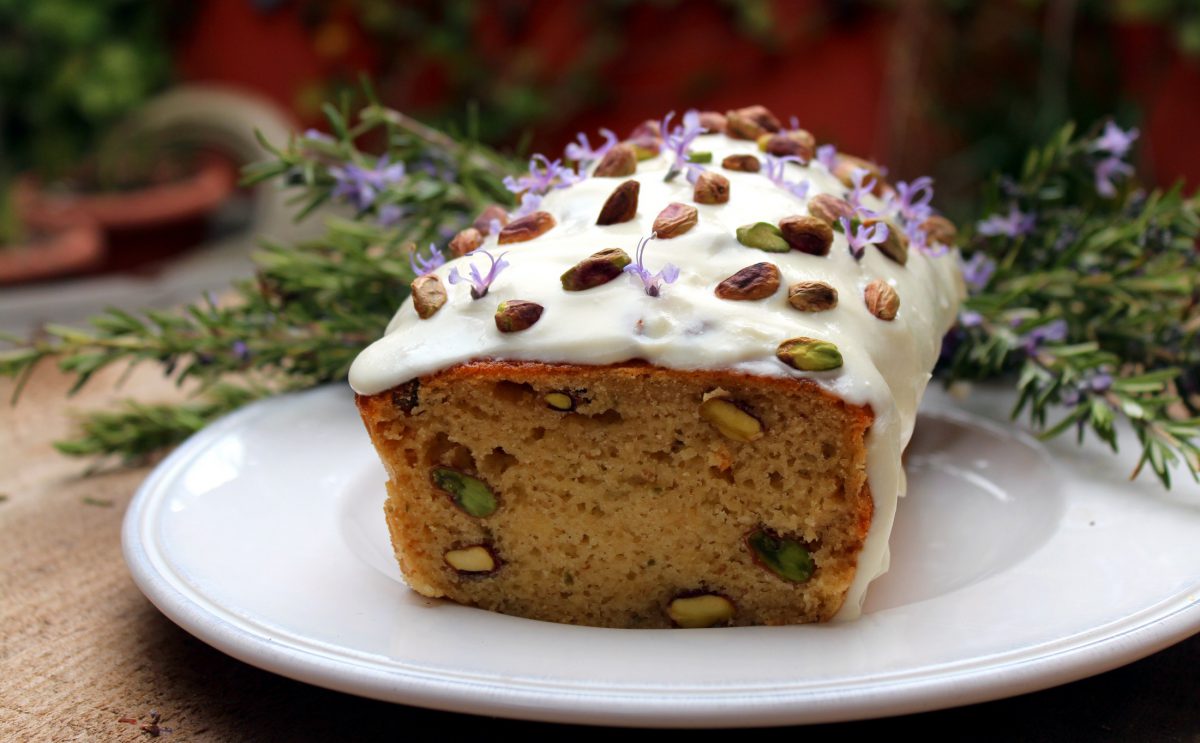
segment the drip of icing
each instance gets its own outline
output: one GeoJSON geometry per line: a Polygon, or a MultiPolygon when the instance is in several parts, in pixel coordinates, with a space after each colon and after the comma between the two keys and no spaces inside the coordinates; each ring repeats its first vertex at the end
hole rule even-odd
{"type": "MultiPolygon", "coordinates": [[[[636,359],[674,369],[730,369],[763,376],[809,377],[849,403],[871,406],[875,418],[867,437],[867,475],[875,504],[873,521],[839,620],[858,617],[868,584],[888,569],[888,541],[898,500],[906,488],[900,457],[911,435],[919,402],[939,353],[941,338],[952,324],[964,289],[954,252],[934,258],[912,249],[903,267],[872,247],[856,262],[843,235],[836,232],[829,256],[763,252],[738,243],[734,233],[740,225],[807,213],[806,203],[761,174],[725,171],[718,164],[730,154],[762,155],[753,143],[707,134],[694,141],[693,150],[713,152],[711,169],[730,179],[730,202],[717,205],[693,204],[691,186],[683,176],[663,182],[670,163],[663,155],[640,163],[633,177],[641,183],[637,216],[629,222],[601,227],[594,224],[604,202],[623,179],[596,178],[547,194],[540,208],[555,216],[558,225],[532,241],[497,247],[497,236],[489,235],[482,247],[493,254],[502,249],[510,266],[499,275],[484,298],[472,301],[469,284],[448,285],[447,276],[456,265],[465,274],[469,263],[488,268],[483,255],[460,257],[434,271],[448,288],[449,301],[429,319],[419,319],[409,298],[397,311],[384,336],[361,353],[350,369],[350,384],[359,394],[374,394],[414,378],[478,358],[588,364],[616,363],[636,359]],[[663,286],[660,297],[647,297],[637,276],[625,274],[602,286],[579,292],[563,292],[559,276],[580,260],[603,249],[617,247],[633,255],[640,238],[650,234],[655,216],[672,201],[696,206],[699,223],[682,236],[648,243],[645,264],[654,273],[670,262],[681,269],[677,282],[663,286]],[[712,293],[718,283],[748,265],[764,261],[776,264],[782,273],[781,289],[763,301],[727,301],[712,293]],[[774,357],[779,342],[801,335],[835,342],[844,359],[841,369],[811,373],[790,369],[774,357]],[[821,280],[837,289],[840,303],[830,311],[802,313],[788,305],[786,287],[801,280],[821,280]],[[535,302],[546,308],[535,326],[518,333],[499,333],[492,318],[499,303],[513,298],[535,302]],[[900,311],[892,322],[881,321],[867,310],[862,296],[866,285],[879,277],[888,282],[900,296],[900,311]]],[[[806,166],[787,164],[787,181],[808,180],[808,199],[820,193],[844,197],[848,189],[815,160],[806,166]]],[[[883,203],[867,195],[864,206],[882,211],[883,203]]]]}

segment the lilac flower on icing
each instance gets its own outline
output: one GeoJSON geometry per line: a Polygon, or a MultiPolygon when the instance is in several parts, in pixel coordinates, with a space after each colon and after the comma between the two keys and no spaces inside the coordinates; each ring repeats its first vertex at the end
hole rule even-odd
{"type": "Polygon", "coordinates": [[[487,294],[490,286],[498,276],[502,270],[509,265],[503,258],[506,252],[494,257],[486,250],[479,248],[471,254],[481,253],[489,259],[490,263],[489,269],[485,275],[481,275],[478,269],[474,264],[470,264],[470,278],[463,277],[459,272],[457,267],[453,268],[448,276],[449,284],[455,284],[469,281],[471,285],[470,293],[473,299],[479,299],[487,294]]]}
{"type": "Polygon", "coordinates": [[[802,199],[806,198],[810,185],[808,181],[788,182],[786,178],[786,167],[788,163],[803,164],[803,162],[799,157],[792,155],[777,157],[773,155],[767,154],[764,175],[777,186],[791,193],[798,198],[802,199]]]}
{"type": "Polygon", "coordinates": [[[670,263],[665,264],[659,272],[653,274],[646,266],[644,260],[644,254],[647,244],[656,237],[653,232],[651,235],[640,240],[636,252],[634,262],[624,267],[624,271],[637,276],[641,279],[645,293],[652,297],[659,297],[662,283],[670,284],[677,280],[681,269],[670,263]]]}
{"type": "MultiPolygon", "coordinates": [[[[510,215],[513,219],[528,215],[539,210],[543,199],[543,196],[530,192],[526,192],[522,197],[520,205],[517,210],[510,215]]],[[[500,228],[495,225],[489,225],[492,230],[489,234],[497,234],[500,228]]],[[[498,219],[493,221],[498,223],[498,219]]]]}
{"type": "Polygon", "coordinates": [[[859,223],[856,228],[846,217],[840,217],[839,221],[848,242],[850,252],[856,261],[862,258],[868,245],[881,243],[887,240],[889,233],[889,227],[882,222],[877,222],[869,226],[859,223]]]}
{"type": "Polygon", "coordinates": [[[904,222],[911,222],[919,224],[931,216],[933,212],[930,203],[934,195],[932,178],[924,176],[916,179],[910,183],[901,181],[896,184],[896,194],[889,198],[889,205],[904,222]]]}
{"type": "Polygon", "coordinates": [[[983,252],[977,252],[968,260],[962,261],[961,266],[963,279],[970,288],[976,291],[982,291],[989,282],[996,269],[996,262],[983,252]]]}
{"type": "Polygon", "coordinates": [[[1131,165],[1114,156],[1105,158],[1096,164],[1094,169],[1095,185],[1097,193],[1106,198],[1112,198],[1118,195],[1114,182],[1114,178],[1131,176],[1134,171],[1131,165]]]}
{"type": "Polygon", "coordinates": [[[331,195],[335,198],[341,198],[355,206],[361,212],[367,210],[373,205],[379,193],[403,180],[406,172],[403,162],[391,163],[386,154],[380,156],[374,168],[365,168],[353,163],[329,168],[329,173],[334,179],[336,183],[331,195]]]}
{"type": "Polygon", "coordinates": [[[828,170],[832,172],[836,164],[837,153],[836,146],[829,144],[817,146],[816,153],[816,160],[824,166],[828,170]]]}
{"type": "Polygon", "coordinates": [[[663,136],[661,152],[674,158],[664,180],[669,181],[673,179],[681,172],[686,172],[688,181],[694,183],[703,169],[689,161],[690,148],[694,140],[706,130],[701,126],[699,112],[693,109],[687,111],[682,118],[681,124],[673,129],[669,127],[675,111],[668,113],[659,126],[663,136]]]}
{"type": "Polygon", "coordinates": [[[1033,230],[1035,223],[1035,216],[1030,213],[1023,213],[1014,202],[1010,207],[1008,214],[1003,216],[995,213],[977,224],[977,229],[980,235],[991,237],[996,236],[1003,236],[1015,238],[1028,234],[1033,230]]]}
{"type": "Polygon", "coordinates": [[[441,250],[433,243],[430,243],[429,250],[429,259],[422,258],[418,250],[414,248],[410,254],[410,265],[415,276],[423,276],[431,273],[445,263],[445,257],[441,250]]]}
{"type": "Polygon", "coordinates": [[[563,165],[561,160],[557,159],[551,161],[542,154],[534,154],[529,163],[529,174],[515,178],[509,175],[503,179],[504,186],[513,193],[526,193],[541,196],[553,189],[567,188],[583,180],[584,176],[563,165]]]}
{"type": "Polygon", "coordinates": [[[875,179],[866,179],[871,172],[864,168],[855,168],[851,173],[851,178],[853,185],[846,198],[860,216],[874,216],[875,214],[864,205],[863,200],[875,187],[876,183],[875,179]]]}
{"type": "Polygon", "coordinates": [[[1060,318],[1048,323],[1034,328],[1021,337],[1021,348],[1028,354],[1033,355],[1045,342],[1060,342],[1066,339],[1068,328],[1066,321],[1060,318]]]}
{"type": "Polygon", "coordinates": [[[1106,122],[1102,135],[1092,142],[1092,149],[1109,153],[1112,157],[1121,158],[1125,157],[1134,142],[1139,136],[1139,131],[1136,127],[1125,131],[1111,121],[1106,122]]]}
{"type": "Polygon", "coordinates": [[[600,133],[606,141],[595,149],[591,148],[588,137],[582,132],[577,134],[577,141],[567,145],[564,152],[566,158],[579,163],[583,166],[587,164],[600,159],[614,146],[618,143],[618,138],[612,131],[606,128],[601,128],[600,133]]]}

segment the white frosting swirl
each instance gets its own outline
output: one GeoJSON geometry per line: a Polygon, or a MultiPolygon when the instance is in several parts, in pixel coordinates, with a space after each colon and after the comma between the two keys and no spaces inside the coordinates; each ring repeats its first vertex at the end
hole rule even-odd
{"type": "MultiPolygon", "coordinates": [[[[601,227],[594,224],[603,204],[622,179],[596,178],[548,194],[540,207],[554,216],[558,225],[533,241],[497,247],[495,234],[482,247],[494,255],[503,252],[508,263],[482,299],[472,301],[469,284],[448,285],[447,276],[456,265],[464,275],[472,262],[484,273],[489,261],[482,254],[456,259],[435,271],[448,288],[449,301],[429,319],[419,319],[408,298],[399,309],[382,337],[361,353],[350,370],[350,384],[360,394],[375,394],[401,383],[467,361],[481,358],[603,365],[635,359],[674,369],[730,369],[758,375],[812,378],[849,403],[869,405],[876,416],[867,438],[867,473],[875,504],[873,522],[849,593],[838,619],[858,617],[868,583],[887,570],[888,542],[898,498],[906,490],[900,455],[910,438],[920,399],[964,289],[954,253],[932,258],[912,249],[903,267],[870,245],[861,261],[853,259],[845,237],[836,231],[829,256],[819,257],[796,252],[768,253],[741,245],[734,236],[737,226],[760,221],[774,223],[786,215],[807,214],[806,203],[759,173],[730,172],[719,165],[730,154],[761,154],[754,143],[705,134],[694,141],[691,150],[713,152],[712,169],[730,180],[730,201],[719,205],[694,205],[691,186],[682,175],[666,183],[667,155],[641,162],[632,178],[641,182],[637,216],[630,222],[601,227]],[[576,293],[562,290],[559,276],[585,257],[603,249],[620,247],[632,256],[640,238],[649,235],[656,215],[672,201],[697,206],[699,223],[680,237],[649,242],[645,265],[654,273],[670,262],[682,269],[677,282],[663,286],[660,297],[646,296],[640,278],[627,274],[602,286],[576,293]],[[782,274],[782,288],[764,301],[726,301],[714,296],[714,286],[738,270],[761,261],[777,264],[782,274]],[[780,341],[802,335],[834,342],[845,362],[838,371],[801,373],[779,362],[774,354],[780,341]],[[830,311],[802,313],[788,305],[786,287],[800,280],[820,280],[837,288],[840,303],[830,311]],[[520,333],[499,333],[493,318],[498,303],[511,299],[534,301],[546,309],[536,324],[520,333]],[[880,321],[866,309],[863,289],[877,277],[886,280],[900,296],[900,309],[893,322],[880,321]]],[[[808,198],[818,194],[846,195],[847,188],[815,160],[806,166],[787,164],[787,181],[808,180],[808,198]]],[[[883,209],[878,199],[867,196],[865,207],[883,209]]]]}

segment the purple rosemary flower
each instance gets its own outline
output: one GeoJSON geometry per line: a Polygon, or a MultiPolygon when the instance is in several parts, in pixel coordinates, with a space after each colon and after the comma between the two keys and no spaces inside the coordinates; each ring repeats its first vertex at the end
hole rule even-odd
{"type": "Polygon", "coordinates": [[[1106,198],[1112,198],[1117,196],[1117,190],[1113,182],[1114,178],[1131,176],[1134,171],[1132,167],[1117,157],[1106,157],[1097,163],[1094,170],[1095,186],[1097,193],[1106,198]]]}
{"type": "Polygon", "coordinates": [[[1033,355],[1045,342],[1060,342],[1066,339],[1068,328],[1066,321],[1060,318],[1034,328],[1020,338],[1021,348],[1029,355],[1033,355]]]}
{"type": "Polygon", "coordinates": [[[804,164],[799,157],[792,155],[777,157],[773,155],[767,154],[764,174],[777,186],[802,199],[806,198],[810,185],[808,181],[800,181],[793,183],[786,181],[786,165],[789,163],[804,164]]]}
{"type": "Polygon", "coordinates": [[[399,223],[408,213],[407,209],[395,204],[386,204],[378,208],[377,222],[381,227],[392,227],[399,223]]]}
{"type": "Polygon", "coordinates": [[[882,222],[877,222],[869,226],[859,223],[855,229],[846,217],[840,217],[839,220],[849,245],[850,252],[856,261],[861,260],[868,245],[881,243],[887,240],[889,233],[889,227],[882,222]]]}
{"type": "Polygon", "coordinates": [[[653,273],[645,266],[644,257],[645,248],[650,241],[657,236],[653,233],[651,235],[640,240],[636,250],[635,261],[624,268],[625,272],[638,276],[641,280],[646,294],[652,297],[659,297],[662,283],[670,284],[677,280],[681,269],[670,263],[665,264],[659,272],[653,273]]]}
{"type": "Polygon", "coordinates": [[[875,187],[876,183],[875,179],[866,180],[870,172],[864,168],[856,168],[850,173],[853,186],[847,195],[846,199],[855,209],[860,216],[874,216],[874,213],[863,204],[863,200],[875,187]]]}
{"type": "Polygon", "coordinates": [[[472,286],[470,292],[473,299],[479,299],[487,294],[490,286],[505,267],[509,265],[503,258],[506,252],[494,257],[489,251],[479,248],[471,254],[481,253],[489,258],[490,266],[486,275],[481,275],[478,269],[474,264],[470,264],[470,279],[463,277],[459,272],[457,267],[453,268],[448,276],[449,284],[455,284],[469,280],[472,286]]]}
{"type": "Polygon", "coordinates": [[[1106,123],[1102,135],[1092,142],[1092,151],[1103,151],[1116,158],[1123,158],[1129,151],[1133,143],[1139,136],[1139,129],[1131,128],[1127,131],[1122,129],[1111,120],[1106,123]]]}
{"type": "Polygon", "coordinates": [[[1023,213],[1014,202],[1006,216],[994,214],[977,224],[977,229],[980,235],[991,237],[996,236],[1004,236],[1015,238],[1028,234],[1033,231],[1035,224],[1035,215],[1031,213],[1023,213]]]}
{"type": "Polygon", "coordinates": [[[341,198],[355,206],[361,212],[365,211],[373,205],[379,193],[403,180],[406,172],[403,162],[391,163],[386,154],[380,156],[374,168],[365,168],[353,163],[329,168],[329,173],[335,180],[336,184],[331,195],[335,198],[341,198]]]}
{"type": "Polygon", "coordinates": [[[445,263],[445,257],[441,250],[434,243],[430,243],[428,259],[422,258],[418,250],[414,248],[410,254],[410,265],[415,276],[424,276],[429,274],[445,263]]]}
{"type": "MultiPolygon", "coordinates": [[[[510,215],[513,219],[525,216],[539,210],[543,199],[543,196],[530,192],[526,192],[521,199],[521,203],[517,210],[510,215]]],[[[488,234],[496,234],[500,231],[498,227],[488,234]]],[[[498,219],[493,221],[498,222],[498,219]]]]}
{"type": "Polygon", "coordinates": [[[541,196],[553,189],[567,188],[581,181],[585,177],[568,167],[564,167],[560,158],[552,161],[540,154],[534,154],[529,163],[529,174],[516,178],[507,175],[503,180],[504,186],[513,193],[526,193],[541,196]]]}
{"type": "Polygon", "coordinates": [[[332,136],[318,130],[309,127],[302,135],[302,138],[308,140],[322,143],[331,144],[335,141],[332,136]]]}
{"type": "Polygon", "coordinates": [[[983,322],[983,318],[980,313],[970,310],[962,310],[959,315],[958,321],[961,326],[965,328],[972,328],[980,326],[983,322]]]}
{"type": "Polygon", "coordinates": [[[976,252],[969,260],[961,261],[961,268],[963,279],[968,286],[977,292],[983,290],[988,284],[996,269],[996,262],[983,252],[976,252]]]}
{"type": "Polygon", "coordinates": [[[669,181],[673,179],[681,172],[686,171],[688,181],[694,183],[703,169],[688,160],[691,145],[695,139],[705,131],[700,122],[699,112],[693,109],[687,111],[682,118],[681,124],[673,129],[669,125],[676,112],[669,112],[659,126],[663,137],[663,144],[660,152],[673,157],[673,161],[664,180],[669,181]]]}
{"type": "Polygon", "coordinates": [[[832,172],[836,164],[837,154],[836,146],[829,144],[817,146],[816,153],[816,160],[824,166],[828,170],[832,172]]]}
{"type": "Polygon", "coordinates": [[[934,194],[932,177],[924,176],[916,179],[910,183],[902,181],[896,183],[896,194],[888,199],[889,208],[895,211],[905,223],[922,223],[934,213],[930,204],[934,194]]]}
{"type": "Polygon", "coordinates": [[[600,159],[614,146],[618,143],[618,138],[612,131],[606,128],[600,128],[600,134],[605,138],[605,142],[593,150],[586,134],[581,132],[577,134],[577,143],[573,142],[567,145],[564,151],[565,157],[584,166],[589,163],[600,159]]]}
{"type": "Polygon", "coordinates": [[[1110,373],[1102,369],[1088,374],[1081,379],[1069,385],[1064,392],[1062,400],[1064,404],[1071,406],[1077,405],[1082,399],[1107,392],[1112,386],[1114,379],[1110,373]]]}
{"type": "Polygon", "coordinates": [[[232,344],[231,349],[235,358],[244,363],[250,359],[250,352],[246,343],[241,340],[237,340],[232,344]]]}

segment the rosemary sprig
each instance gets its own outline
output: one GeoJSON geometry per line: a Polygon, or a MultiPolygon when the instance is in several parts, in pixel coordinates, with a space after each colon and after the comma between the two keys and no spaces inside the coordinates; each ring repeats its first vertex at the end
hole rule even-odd
{"type": "Polygon", "coordinates": [[[1168,488],[1173,464],[1182,463],[1195,479],[1200,471],[1200,418],[1196,418],[1200,376],[1200,262],[1196,241],[1200,231],[1200,201],[1184,198],[1180,187],[1147,193],[1126,177],[1132,171],[1121,160],[1136,134],[1123,132],[1109,122],[1103,132],[1077,137],[1072,126],[1064,128],[1047,146],[1031,152],[1019,178],[994,178],[985,198],[985,219],[964,240],[965,275],[972,290],[961,315],[959,327],[948,337],[942,373],[949,380],[1015,375],[1018,397],[1013,416],[1024,414],[1045,439],[1075,428],[1080,441],[1088,429],[1116,451],[1115,419],[1125,417],[1143,448],[1134,477],[1146,464],[1168,488]]]}

